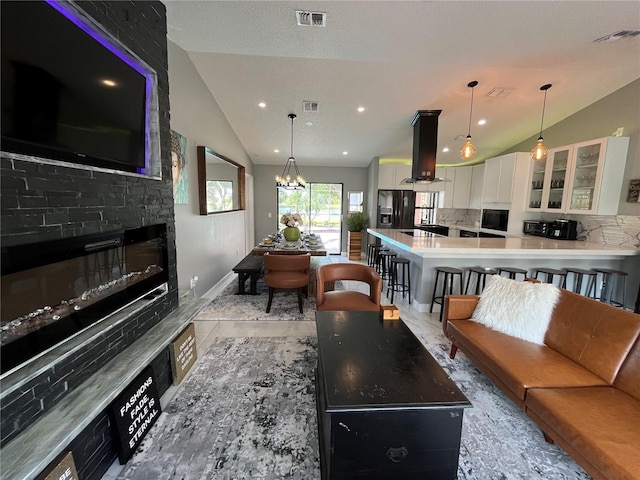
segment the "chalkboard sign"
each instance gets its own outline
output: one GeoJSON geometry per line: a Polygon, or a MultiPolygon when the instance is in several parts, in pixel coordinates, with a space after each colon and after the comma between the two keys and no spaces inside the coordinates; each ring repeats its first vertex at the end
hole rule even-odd
{"type": "Polygon", "coordinates": [[[119,443],[118,453],[120,463],[125,464],[139,445],[146,434],[157,420],[161,412],[158,394],[152,368],[149,366],[125,389],[113,403],[111,407],[116,435],[116,439],[119,443]]]}
{"type": "Polygon", "coordinates": [[[170,345],[170,352],[172,367],[173,381],[175,385],[179,385],[191,368],[195,363],[197,359],[196,340],[194,324],[190,323],[183,331],[170,345]]]}
{"type": "Polygon", "coordinates": [[[61,453],[43,472],[35,480],[78,480],[78,477],[72,453],[70,451],[61,453]]]}

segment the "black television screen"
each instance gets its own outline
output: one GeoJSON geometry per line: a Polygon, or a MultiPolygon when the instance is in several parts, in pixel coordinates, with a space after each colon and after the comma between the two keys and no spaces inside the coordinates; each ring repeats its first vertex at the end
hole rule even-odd
{"type": "Polygon", "coordinates": [[[3,151],[130,172],[141,172],[145,168],[146,152],[145,120],[147,81],[142,71],[134,68],[131,60],[103,41],[98,41],[99,36],[94,32],[90,35],[74,15],[59,6],[55,8],[45,1],[1,1],[1,126],[3,151]]]}

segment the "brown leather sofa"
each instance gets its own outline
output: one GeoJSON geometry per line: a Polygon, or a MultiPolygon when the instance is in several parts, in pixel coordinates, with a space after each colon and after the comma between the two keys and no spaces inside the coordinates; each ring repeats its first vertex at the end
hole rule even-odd
{"type": "Polygon", "coordinates": [[[445,300],[444,334],[452,341],[451,358],[460,350],[540,427],[548,441],[557,443],[595,479],[620,480],[640,480],[640,316],[562,289],[545,336],[545,345],[530,343],[490,329],[471,320],[479,295],[450,295],[445,300]]]}
{"type": "Polygon", "coordinates": [[[321,266],[317,271],[316,306],[317,311],[379,311],[382,286],[381,278],[375,270],[365,265],[354,263],[334,263],[321,266]],[[369,286],[369,295],[360,292],[344,290],[336,291],[326,291],[326,285],[340,280],[348,280],[366,282],[369,286]]]}

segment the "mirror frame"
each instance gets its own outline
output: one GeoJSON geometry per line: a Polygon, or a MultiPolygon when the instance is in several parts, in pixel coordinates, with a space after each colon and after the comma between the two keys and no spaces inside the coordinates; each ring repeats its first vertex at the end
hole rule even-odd
{"type": "Polygon", "coordinates": [[[204,146],[197,146],[197,161],[198,179],[199,201],[199,211],[200,215],[209,215],[230,212],[234,211],[245,210],[245,167],[238,163],[222,155],[217,153],[211,148],[204,146]],[[237,168],[238,209],[223,210],[212,212],[207,212],[206,185],[206,158],[207,154],[213,155],[221,160],[230,164],[237,168]]]}

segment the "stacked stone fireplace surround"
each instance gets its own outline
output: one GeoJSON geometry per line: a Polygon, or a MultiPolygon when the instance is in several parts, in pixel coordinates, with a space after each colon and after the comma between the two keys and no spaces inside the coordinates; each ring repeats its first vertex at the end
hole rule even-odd
{"type": "MultiPolygon", "coordinates": [[[[162,174],[163,180],[58,166],[19,160],[2,153],[1,164],[1,245],[17,245],[161,223],[167,224],[169,280],[167,294],[149,307],[130,317],[115,331],[91,341],[76,356],[56,362],[26,385],[3,398],[1,408],[1,446],[6,445],[64,398],[73,394],[75,389],[151,329],[178,306],[174,214],[171,175],[168,74],[165,6],[159,2],[92,1],[74,3],[84,12],[157,72],[162,174]]],[[[80,480],[100,479],[117,457],[109,417],[106,411],[96,417],[67,447],[72,451],[80,480]]],[[[172,383],[169,352],[167,348],[153,360],[152,364],[160,396],[172,383]]],[[[25,452],[36,456],[39,452],[25,452]]]]}

